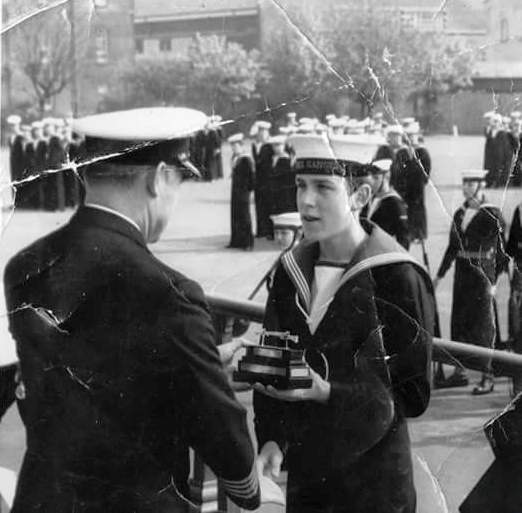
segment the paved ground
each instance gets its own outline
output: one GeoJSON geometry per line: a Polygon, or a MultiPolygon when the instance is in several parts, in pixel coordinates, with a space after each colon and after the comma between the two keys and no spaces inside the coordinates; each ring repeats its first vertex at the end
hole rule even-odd
{"type": "MultiPolygon", "coordinates": [[[[505,405],[508,399],[508,381],[500,380],[494,394],[480,398],[471,397],[468,389],[435,392],[429,409],[425,415],[411,422],[411,431],[415,452],[420,513],[445,511],[444,503],[450,512],[456,512],[459,504],[492,460],[492,455],[482,432],[482,425],[505,405]]],[[[199,280],[208,292],[217,292],[244,299],[276,257],[277,251],[272,243],[258,239],[253,253],[223,249],[228,242],[229,222],[229,179],[212,183],[188,184],[177,211],[161,241],[152,246],[153,253],[170,265],[199,280]]],[[[427,143],[434,161],[433,183],[428,192],[429,231],[428,252],[433,275],[439,264],[446,245],[451,214],[461,202],[460,184],[460,170],[481,167],[483,144],[482,138],[441,136],[429,138],[427,143]]],[[[66,222],[72,212],[53,213],[21,212],[14,213],[3,233],[0,246],[0,272],[10,256],[29,242],[66,222]]],[[[24,444],[24,436],[16,410],[12,408],[0,426],[0,465],[17,470],[19,466],[24,444]]],[[[448,337],[452,276],[450,272],[437,292],[444,336],[448,337]]],[[[491,191],[488,198],[491,202],[503,205],[504,214],[508,222],[517,203],[522,200],[519,189],[506,191],[491,191]]],[[[0,307],[0,358],[9,359],[10,338],[6,326],[4,308],[0,307]]],[[[508,283],[504,276],[500,281],[498,293],[502,326],[505,333],[508,283]]],[[[241,399],[248,405],[250,396],[244,393],[241,399]]],[[[420,258],[420,250],[416,246],[411,252],[420,258]]],[[[254,326],[249,333],[253,338],[258,328],[254,326]]],[[[257,299],[262,302],[265,298],[261,295],[257,299]]],[[[2,163],[6,161],[4,153],[2,163]]]]}

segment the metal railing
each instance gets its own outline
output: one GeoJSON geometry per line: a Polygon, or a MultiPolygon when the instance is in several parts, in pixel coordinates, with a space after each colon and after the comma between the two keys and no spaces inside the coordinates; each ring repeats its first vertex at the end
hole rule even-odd
{"type": "MultiPolygon", "coordinates": [[[[433,360],[435,361],[481,371],[487,366],[491,366],[495,375],[512,376],[522,374],[522,356],[511,352],[480,347],[470,344],[433,337],[433,360]]],[[[265,306],[254,301],[244,300],[237,300],[226,296],[214,294],[207,294],[207,299],[214,314],[227,317],[248,319],[253,322],[262,323],[264,318],[265,306]]]]}

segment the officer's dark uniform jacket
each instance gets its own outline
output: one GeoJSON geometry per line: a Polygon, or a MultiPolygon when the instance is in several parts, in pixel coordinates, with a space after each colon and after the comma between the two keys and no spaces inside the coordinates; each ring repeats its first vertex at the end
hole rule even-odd
{"type": "Polygon", "coordinates": [[[415,501],[409,436],[405,418],[421,415],[428,405],[430,395],[429,372],[431,337],[434,327],[434,297],[429,276],[391,237],[373,223],[361,220],[370,236],[345,271],[336,292],[315,332],[311,334],[307,321],[311,298],[311,285],[319,249],[317,244],[302,243],[282,257],[282,263],[277,270],[268,300],[264,328],[271,330],[283,330],[299,336],[299,345],[306,350],[306,358],[313,368],[330,382],[332,392],[326,405],[311,401],[288,403],[254,393],[255,425],[260,448],[272,439],[285,451],[288,470],[287,512],[349,511],[356,513],[375,512],[415,512],[415,501]]]}
{"type": "Polygon", "coordinates": [[[454,215],[447,248],[437,274],[439,278],[443,277],[455,260],[455,268],[451,322],[451,339],[486,347],[492,347],[497,333],[496,318],[493,306],[494,299],[491,293],[491,286],[495,284],[499,275],[507,269],[508,258],[505,252],[505,242],[504,238],[505,222],[499,209],[492,205],[483,203],[464,230],[463,225],[466,206],[459,207],[454,215]]]}
{"type": "Polygon", "coordinates": [[[17,343],[27,398],[19,403],[27,434],[27,446],[12,513],[111,512],[162,513],[184,511],[189,507],[181,495],[188,495],[189,449],[191,445],[223,481],[230,497],[245,508],[258,507],[258,480],[253,470],[254,456],[246,425],[244,408],[236,401],[221,367],[208,309],[200,286],[162,263],[150,253],[139,230],[118,215],[89,207],[81,207],[66,226],[25,248],[9,262],[4,276],[10,328],[17,343]],[[47,317],[55,320],[52,336],[33,333],[21,313],[28,310],[23,305],[47,310],[47,317]]]}

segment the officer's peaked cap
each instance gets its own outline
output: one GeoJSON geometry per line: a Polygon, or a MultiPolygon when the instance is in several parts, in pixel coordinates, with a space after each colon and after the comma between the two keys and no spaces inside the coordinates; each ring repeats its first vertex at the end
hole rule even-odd
{"type": "Polygon", "coordinates": [[[187,159],[189,137],[205,128],[208,118],[204,113],[193,109],[178,107],[151,107],[97,114],[73,120],[72,125],[73,132],[85,136],[85,148],[89,158],[103,156],[112,164],[127,165],[156,165],[162,161],[168,164],[175,164],[185,168],[193,175],[199,176],[199,172],[187,159]],[[113,153],[118,155],[110,157],[113,153]]]}

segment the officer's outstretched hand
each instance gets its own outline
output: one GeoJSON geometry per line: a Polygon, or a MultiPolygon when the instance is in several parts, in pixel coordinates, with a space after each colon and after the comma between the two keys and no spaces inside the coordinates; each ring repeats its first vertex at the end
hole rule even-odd
{"type": "Polygon", "coordinates": [[[316,401],[321,403],[325,403],[329,400],[330,394],[330,383],[322,378],[321,376],[311,369],[310,369],[312,380],[312,387],[306,389],[278,390],[271,385],[265,386],[259,383],[254,384],[253,387],[256,391],[277,399],[291,402],[300,401],[316,401]]]}
{"type": "Polygon", "coordinates": [[[283,460],[283,454],[277,443],[273,441],[268,441],[263,446],[257,458],[256,464],[257,466],[258,474],[266,476],[272,479],[279,477],[281,469],[281,465],[283,460]]]}

